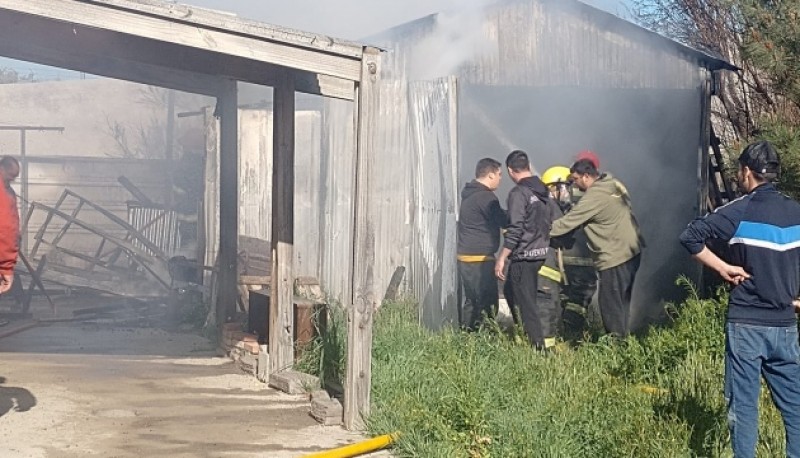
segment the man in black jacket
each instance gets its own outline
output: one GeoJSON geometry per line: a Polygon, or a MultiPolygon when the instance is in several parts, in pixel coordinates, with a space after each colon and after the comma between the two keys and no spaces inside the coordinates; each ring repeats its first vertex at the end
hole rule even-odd
{"type": "Polygon", "coordinates": [[[548,309],[544,310],[537,301],[539,271],[550,253],[550,229],[558,207],[550,198],[548,189],[538,177],[533,175],[527,154],[517,149],[507,157],[506,164],[509,176],[517,184],[509,193],[507,203],[509,223],[506,233],[503,247],[495,265],[495,275],[502,280],[507,280],[504,271],[506,260],[510,260],[508,274],[513,304],[518,311],[528,338],[532,345],[540,349],[544,349],[553,344],[557,329],[552,318],[557,311],[548,309]]]}
{"type": "Polygon", "coordinates": [[[501,228],[506,225],[507,218],[494,192],[499,186],[501,179],[501,164],[493,158],[483,158],[476,165],[475,179],[464,186],[461,195],[462,199],[458,223],[458,267],[459,277],[464,293],[464,302],[459,311],[461,326],[469,330],[474,330],[480,326],[484,317],[494,317],[497,311],[498,301],[498,293],[497,280],[494,275],[495,255],[499,248],[501,228]]]}

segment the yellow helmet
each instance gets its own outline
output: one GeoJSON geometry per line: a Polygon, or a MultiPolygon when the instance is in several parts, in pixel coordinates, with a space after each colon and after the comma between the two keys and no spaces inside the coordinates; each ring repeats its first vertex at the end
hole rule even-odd
{"type": "Polygon", "coordinates": [[[569,181],[571,174],[570,169],[564,166],[554,166],[547,169],[543,174],[541,178],[543,183],[547,185],[553,184],[561,182],[565,183],[569,181]]]}

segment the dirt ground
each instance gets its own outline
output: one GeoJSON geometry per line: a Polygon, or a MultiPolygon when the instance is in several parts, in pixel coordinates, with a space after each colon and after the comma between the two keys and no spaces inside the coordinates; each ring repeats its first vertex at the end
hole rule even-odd
{"type": "MultiPolygon", "coordinates": [[[[40,325],[0,339],[0,456],[4,457],[259,457],[288,458],[360,441],[363,437],[340,428],[319,426],[309,415],[309,402],[305,396],[290,396],[271,389],[251,375],[240,372],[229,359],[217,356],[214,344],[190,331],[173,331],[112,319],[59,322],[40,325]]],[[[57,298],[60,317],[71,317],[70,308],[81,308],[81,298],[57,298]]],[[[49,306],[37,303],[32,307],[36,318],[53,318],[49,306]]],[[[0,328],[0,335],[25,322],[13,320],[0,328]]]]}

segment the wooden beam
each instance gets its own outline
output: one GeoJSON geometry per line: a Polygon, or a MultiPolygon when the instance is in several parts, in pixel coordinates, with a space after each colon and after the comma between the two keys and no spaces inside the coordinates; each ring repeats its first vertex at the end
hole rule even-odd
{"type": "MultiPolygon", "coordinates": [[[[18,39],[29,30],[35,30],[46,25],[45,20],[17,14],[0,15],[0,55],[12,58],[114,78],[212,96],[218,96],[223,79],[232,79],[271,86],[275,85],[275,74],[280,67],[272,64],[222,55],[216,55],[198,50],[110,32],[82,27],[77,34],[73,32],[74,27],[59,23],[49,24],[47,30],[25,40],[18,39]]],[[[348,100],[352,100],[354,85],[353,81],[326,75],[320,75],[298,70],[289,70],[293,79],[296,91],[311,94],[348,100]]]]}
{"type": "Polygon", "coordinates": [[[221,80],[218,76],[185,71],[179,68],[173,68],[127,59],[122,56],[123,52],[106,52],[90,53],[81,46],[75,46],[72,40],[60,39],[53,27],[47,32],[47,38],[41,36],[23,40],[18,39],[36,28],[30,21],[17,21],[12,17],[0,13],[0,55],[10,58],[112,78],[210,96],[218,96],[221,80]]]}
{"type": "Polygon", "coordinates": [[[218,261],[219,265],[218,290],[216,309],[217,313],[217,323],[221,332],[222,325],[229,321],[235,312],[237,293],[238,229],[238,123],[237,82],[227,81],[223,94],[217,100],[220,123],[219,188],[219,244],[218,261]]]}
{"type": "Polygon", "coordinates": [[[107,6],[130,11],[137,11],[152,16],[159,16],[170,20],[174,20],[215,29],[222,29],[242,34],[317,50],[361,59],[363,52],[363,46],[346,40],[336,39],[329,36],[280,27],[236,16],[232,13],[211,10],[186,4],[159,1],[101,0],[82,0],[83,2],[107,6]]]}
{"type": "Polygon", "coordinates": [[[273,92],[274,105],[273,112],[272,223],[271,247],[272,253],[270,318],[269,329],[270,375],[293,366],[293,295],[294,275],[293,268],[294,254],[293,249],[294,221],[295,125],[295,93],[291,78],[285,72],[273,92]]]}
{"type": "Polygon", "coordinates": [[[354,225],[354,249],[351,276],[353,296],[348,312],[347,333],[347,355],[344,404],[344,424],[348,430],[363,429],[365,416],[369,415],[370,405],[372,332],[373,314],[378,305],[374,285],[375,239],[374,216],[370,203],[373,197],[371,180],[374,175],[375,157],[375,136],[379,104],[379,93],[377,85],[379,74],[379,50],[365,47],[360,82],[357,87],[355,116],[356,136],[355,154],[356,158],[354,225]]]}
{"type": "Polygon", "coordinates": [[[15,12],[69,24],[114,32],[124,31],[127,36],[140,37],[220,54],[275,64],[281,66],[357,81],[360,75],[360,59],[300,47],[270,39],[233,33],[229,31],[206,27],[186,21],[153,16],[130,10],[100,6],[72,0],[0,0],[0,11],[15,12]]]}

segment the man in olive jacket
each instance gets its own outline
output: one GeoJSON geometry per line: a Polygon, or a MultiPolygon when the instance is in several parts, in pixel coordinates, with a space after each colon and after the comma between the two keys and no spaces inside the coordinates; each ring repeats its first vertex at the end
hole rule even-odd
{"type": "Polygon", "coordinates": [[[630,302],[634,281],[640,262],[640,253],[643,245],[637,222],[633,214],[629,196],[623,184],[607,174],[601,174],[590,160],[583,159],[576,162],[571,168],[571,177],[575,186],[585,194],[566,215],[554,222],[550,233],[552,237],[564,236],[579,228],[584,228],[595,267],[599,273],[598,303],[606,331],[620,337],[626,337],[630,332],[630,302]]]}

